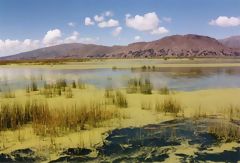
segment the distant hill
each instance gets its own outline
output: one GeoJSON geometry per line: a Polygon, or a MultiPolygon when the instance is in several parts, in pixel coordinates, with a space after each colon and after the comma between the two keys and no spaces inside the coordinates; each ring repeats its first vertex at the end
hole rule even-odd
{"type": "Polygon", "coordinates": [[[3,60],[19,60],[52,59],[62,59],[71,58],[75,59],[80,58],[129,58],[168,57],[213,57],[236,56],[240,56],[240,50],[235,48],[229,48],[226,44],[219,41],[211,37],[198,35],[189,34],[187,35],[175,35],[162,38],[162,39],[150,42],[138,42],[130,44],[126,46],[106,46],[91,44],[71,43],[73,44],[63,44],[39,49],[10,56],[0,58],[3,60]]]}
{"type": "Polygon", "coordinates": [[[219,40],[222,44],[228,47],[233,48],[239,48],[240,50],[240,36],[233,36],[223,39],[219,40]]]}

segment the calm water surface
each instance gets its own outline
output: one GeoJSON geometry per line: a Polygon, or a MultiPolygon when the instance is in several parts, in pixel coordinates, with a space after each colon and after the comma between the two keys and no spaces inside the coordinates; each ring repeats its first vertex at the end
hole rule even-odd
{"type": "Polygon", "coordinates": [[[217,67],[211,68],[207,67],[195,68],[188,67],[174,68],[158,68],[154,71],[143,71],[140,69],[119,69],[115,70],[109,69],[88,69],[90,70],[74,69],[71,70],[67,69],[47,69],[25,68],[0,68],[0,89],[7,85],[13,89],[21,88],[25,88],[27,84],[29,84],[32,78],[38,81],[40,87],[44,81],[53,82],[60,78],[64,78],[71,82],[71,81],[80,79],[86,83],[95,85],[96,87],[103,88],[110,86],[116,88],[120,88],[125,87],[129,78],[140,77],[146,78],[150,78],[155,88],[167,86],[172,89],[179,90],[185,90],[189,91],[194,90],[214,88],[240,88],[240,67],[217,67]]]}

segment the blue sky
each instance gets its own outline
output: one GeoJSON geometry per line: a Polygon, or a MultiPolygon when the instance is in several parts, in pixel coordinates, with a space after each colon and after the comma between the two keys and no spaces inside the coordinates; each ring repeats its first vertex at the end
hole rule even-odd
{"type": "Polygon", "coordinates": [[[41,47],[49,46],[62,43],[78,42],[89,43],[94,43],[106,45],[112,45],[119,44],[123,45],[137,41],[149,41],[158,39],[168,35],[193,33],[194,34],[206,35],[217,38],[222,38],[234,35],[240,35],[240,0],[0,0],[0,56],[14,54],[19,52],[26,51],[41,47]],[[97,15],[104,19],[96,21],[93,17],[97,15]],[[91,21],[84,22],[87,17],[91,21]]]}

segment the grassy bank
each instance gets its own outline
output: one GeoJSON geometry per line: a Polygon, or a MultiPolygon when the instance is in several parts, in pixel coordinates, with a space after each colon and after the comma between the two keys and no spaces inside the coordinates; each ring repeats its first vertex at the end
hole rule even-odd
{"type": "MultiPolygon", "coordinates": [[[[213,116],[222,118],[228,121],[239,119],[238,115],[240,103],[237,97],[240,97],[240,89],[218,89],[184,92],[185,91],[172,93],[166,88],[160,91],[152,88],[150,94],[142,92],[139,85],[136,86],[138,91],[129,93],[128,88],[124,89],[116,90],[110,88],[104,89],[99,89],[87,85],[83,88],[79,88],[76,80],[76,87],[72,82],[65,85],[63,81],[47,85],[34,91],[18,90],[14,91],[14,97],[8,98],[1,96],[0,100],[1,106],[0,113],[1,121],[0,126],[1,130],[0,135],[0,147],[1,151],[11,151],[15,149],[33,147],[40,151],[44,148],[54,151],[69,147],[92,147],[94,144],[101,143],[104,138],[102,133],[115,128],[134,126],[139,126],[156,123],[176,118],[199,118],[209,116],[213,116]],[[58,91],[50,97],[46,95],[46,90],[50,90],[54,93],[54,88],[63,90],[59,96],[58,91]],[[71,88],[72,95],[70,98],[66,96],[67,88],[71,88]]],[[[217,135],[221,138],[229,132],[219,133],[221,126],[216,125],[209,128],[209,132],[217,135]]]]}

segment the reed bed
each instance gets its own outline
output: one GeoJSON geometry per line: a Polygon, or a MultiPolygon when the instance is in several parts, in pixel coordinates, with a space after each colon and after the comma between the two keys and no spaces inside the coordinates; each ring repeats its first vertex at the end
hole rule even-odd
{"type": "Polygon", "coordinates": [[[240,120],[240,106],[234,105],[230,104],[232,105],[226,106],[223,110],[223,115],[227,118],[232,121],[233,120],[240,120]]]}
{"type": "Polygon", "coordinates": [[[209,126],[208,131],[208,132],[214,136],[218,139],[224,142],[240,141],[240,127],[235,124],[233,124],[229,122],[223,122],[225,121],[221,122],[215,123],[209,126]]]}
{"type": "Polygon", "coordinates": [[[134,79],[129,79],[127,86],[127,93],[137,93],[139,92],[143,94],[152,94],[153,85],[150,80],[151,79],[145,78],[132,78],[134,79]]]}
{"type": "Polygon", "coordinates": [[[118,107],[123,108],[127,108],[128,106],[127,98],[125,94],[118,90],[115,90],[114,92],[114,90],[110,88],[106,88],[105,90],[105,94],[104,95],[106,99],[106,104],[113,104],[117,106],[118,107]]]}
{"type": "Polygon", "coordinates": [[[4,98],[15,98],[15,92],[9,88],[5,89],[1,91],[3,99],[4,98]]]}
{"type": "Polygon", "coordinates": [[[58,135],[58,134],[70,131],[77,131],[88,128],[101,126],[105,121],[115,118],[119,118],[121,115],[118,109],[109,108],[108,109],[104,103],[96,101],[90,101],[84,104],[74,104],[68,107],[56,106],[50,107],[47,101],[37,100],[27,100],[24,105],[22,105],[16,102],[10,103],[2,103],[0,107],[0,130],[15,129],[27,124],[31,124],[36,134],[44,136],[47,135],[58,135]]]}
{"type": "Polygon", "coordinates": [[[175,116],[178,116],[178,113],[183,112],[183,108],[179,102],[175,99],[172,98],[172,97],[168,97],[164,99],[163,102],[160,103],[159,101],[156,101],[155,106],[155,111],[158,112],[164,112],[166,116],[167,113],[169,113],[175,116]]]}
{"type": "Polygon", "coordinates": [[[159,89],[159,94],[164,95],[169,95],[170,93],[170,89],[166,86],[159,89]]]}
{"type": "Polygon", "coordinates": [[[141,109],[144,110],[152,110],[153,106],[151,102],[149,101],[143,101],[141,104],[141,109]]]}

